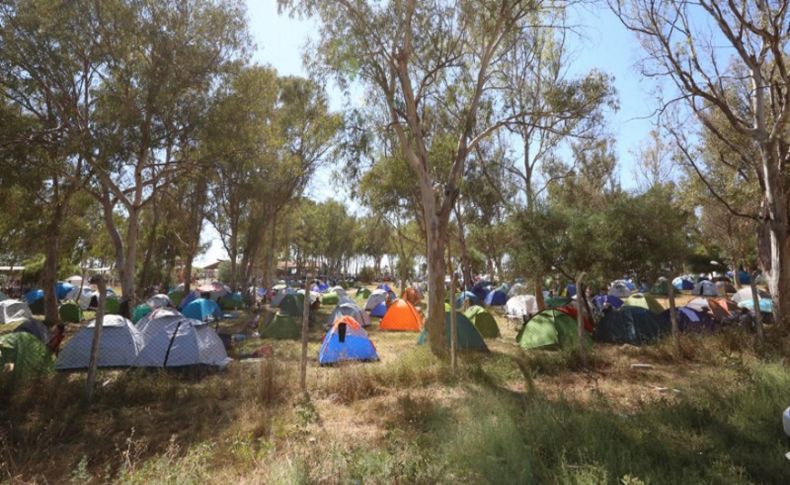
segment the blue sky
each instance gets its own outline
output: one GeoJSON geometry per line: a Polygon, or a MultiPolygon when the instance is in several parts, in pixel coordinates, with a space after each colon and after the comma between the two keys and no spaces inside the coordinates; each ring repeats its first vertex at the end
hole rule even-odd
{"type": "MultiPolygon", "coordinates": [[[[635,65],[641,57],[640,47],[634,35],[626,30],[608,9],[600,5],[576,10],[571,17],[571,23],[578,25],[580,35],[572,37],[569,43],[574,54],[568,74],[582,74],[592,69],[598,69],[614,76],[620,106],[620,110],[609,117],[607,124],[608,130],[616,141],[616,152],[620,162],[619,174],[622,185],[626,188],[634,188],[633,153],[652,128],[652,116],[657,104],[651,92],[654,84],[642,79],[635,65]]],[[[252,58],[255,63],[273,65],[281,74],[296,75],[307,75],[302,63],[302,51],[309,38],[314,35],[315,25],[312,21],[293,19],[277,13],[276,0],[247,0],[251,34],[257,49],[252,58]]],[[[330,182],[331,167],[320,172],[308,190],[311,197],[322,200],[337,192],[330,182]]],[[[211,262],[218,258],[226,257],[215,232],[208,226],[204,231],[204,240],[212,240],[212,247],[198,262],[211,262]]],[[[339,93],[330,92],[330,103],[333,109],[342,109],[343,100],[339,93]]]]}

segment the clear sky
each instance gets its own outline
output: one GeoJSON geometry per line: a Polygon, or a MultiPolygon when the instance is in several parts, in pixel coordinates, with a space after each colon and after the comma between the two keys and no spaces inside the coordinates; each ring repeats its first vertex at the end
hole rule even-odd
{"type": "MultiPolygon", "coordinates": [[[[657,104],[651,92],[653,86],[650,81],[643,80],[635,66],[641,55],[640,48],[633,34],[627,31],[607,8],[600,6],[576,10],[571,18],[571,23],[579,26],[580,35],[570,39],[570,46],[574,54],[568,74],[582,74],[594,68],[612,74],[618,94],[620,110],[612,114],[607,121],[608,130],[616,141],[616,150],[619,160],[619,174],[622,185],[626,188],[634,188],[633,153],[652,128],[653,113],[657,104]]],[[[310,37],[314,35],[315,25],[312,21],[298,20],[277,13],[276,0],[247,0],[250,30],[257,48],[253,56],[253,62],[272,65],[281,74],[307,76],[302,61],[303,49],[310,37]]],[[[323,201],[336,193],[331,180],[332,167],[320,171],[308,191],[310,196],[323,201]]],[[[203,237],[204,241],[212,240],[212,245],[208,252],[199,259],[198,264],[210,262],[227,257],[212,227],[205,227],[203,237]]],[[[330,106],[338,111],[343,105],[343,100],[339,93],[330,92],[330,106]]]]}

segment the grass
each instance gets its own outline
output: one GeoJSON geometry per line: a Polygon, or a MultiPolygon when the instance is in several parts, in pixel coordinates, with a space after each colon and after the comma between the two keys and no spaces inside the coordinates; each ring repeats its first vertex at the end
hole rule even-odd
{"type": "MultiPolygon", "coordinates": [[[[503,337],[487,341],[492,352],[463,354],[455,375],[446,363],[435,360],[427,348],[415,346],[416,334],[370,331],[382,362],[321,367],[314,361],[324,331],[317,324],[310,333],[307,399],[298,390],[299,342],[248,339],[240,343],[240,354],[265,344],[273,348],[272,358],[236,361],[224,372],[199,375],[167,372],[101,371],[95,402],[89,407],[82,402],[84,374],[54,374],[13,393],[0,392],[0,481],[15,483],[403,483],[786,483],[790,465],[783,455],[790,447],[781,430],[780,413],[789,404],[790,374],[787,339],[773,337],[762,358],[757,358],[746,334],[729,330],[715,335],[682,337],[680,360],[668,340],[646,347],[595,345],[587,370],[574,351],[522,352],[514,343],[515,332],[500,321],[503,337]],[[649,363],[653,368],[634,370],[631,363],[649,363]]],[[[242,332],[249,316],[223,324],[222,332],[242,332]]],[[[315,321],[323,324],[328,310],[323,309],[315,321]]]]}

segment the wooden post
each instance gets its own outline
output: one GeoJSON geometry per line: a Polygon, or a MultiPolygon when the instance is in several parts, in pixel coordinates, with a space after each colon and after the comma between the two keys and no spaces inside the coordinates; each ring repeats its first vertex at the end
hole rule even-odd
{"type": "Polygon", "coordinates": [[[679,330],[678,331],[677,314],[674,292],[674,287],[671,279],[667,279],[668,287],[668,297],[670,312],[671,327],[674,351],[676,359],[680,357],[679,330]]]}
{"type": "Polygon", "coordinates": [[[304,285],[305,295],[303,309],[302,328],[301,335],[302,347],[300,367],[300,388],[303,393],[307,393],[306,382],[307,360],[308,340],[309,324],[310,302],[310,294],[309,279],[306,272],[304,285]]]}
{"type": "Polygon", "coordinates": [[[95,317],[93,337],[92,343],[86,385],[86,400],[89,404],[92,399],[98,365],[99,349],[105,311],[106,291],[106,283],[102,275],[92,277],[91,282],[97,285],[99,294],[98,299],[98,306],[95,317]]]}
{"type": "Polygon", "coordinates": [[[454,295],[456,286],[456,275],[451,265],[450,267],[451,271],[451,277],[450,294],[452,295],[450,309],[450,335],[451,367],[452,371],[455,375],[457,366],[457,331],[456,312],[454,295]]]}
{"type": "Polygon", "coordinates": [[[583,280],[587,272],[583,272],[577,276],[576,283],[576,296],[577,316],[578,348],[582,364],[586,368],[588,364],[584,346],[585,329],[584,328],[584,294],[582,286],[583,280]]]}
{"type": "Polygon", "coordinates": [[[757,343],[758,351],[762,351],[764,343],[764,336],[761,311],[760,309],[759,302],[760,298],[758,292],[755,281],[756,281],[757,273],[755,270],[750,276],[750,286],[752,294],[752,299],[754,307],[754,318],[757,336],[757,343]]]}

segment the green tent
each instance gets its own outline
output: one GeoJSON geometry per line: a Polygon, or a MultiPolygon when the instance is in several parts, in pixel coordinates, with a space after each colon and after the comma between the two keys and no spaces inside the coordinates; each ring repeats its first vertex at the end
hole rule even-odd
{"type": "MultiPolygon", "coordinates": [[[[476,328],[462,312],[456,312],[456,319],[457,343],[457,350],[483,350],[487,351],[488,349],[482,337],[476,328]]],[[[448,347],[451,342],[451,325],[450,312],[445,312],[445,331],[448,347]]],[[[417,341],[418,345],[424,344],[427,340],[427,326],[425,326],[419,336],[417,341]]]]}
{"type": "Polygon", "coordinates": [[[65,322],[72,323],[80,323],[82,320],[82,313],[81,309],[77,303],[73,302],[65,302],[60,306],[59,311],[59,315],[61,320],[65,322]]]}
{"type": "Polygon", "coordinates": [[[327,292],[321,297],[321,301],[322,305],[337,305],[339,301],[339,298],[336,292],[327,292]]]}
{"type": "Polygon", "coordinates": [[[545,306],[548,308],[555,308],[567,305],[571,302],[570,298],[560,296],[558,297],[548,297],[544,299],[545,306]]]}
{"type": "Polygon", "coordinates": [[[37,315],[45,315],[45,298],[39,298],[39,299],[29,304],[30,309],[32,314],[37,315]]]}
{"type": "MultiPolygon", "coordinates": [[[[567,314],[557,310],[549,309],[534,315],[522,328],[515,339],[523,349],[554,348],[564,348],[575,346],[578,341],[578,332],[576,319],[567,314]]],[[[589,345],[589,338],[585,338],[586,342],[589,345]]]]}
{"type": "Polygon", "coordinates": [[[14,364],[13,375],[13,380],[22,380],[45,373],[53,369],[53,362],[49,351],[44,343],[33,335],[27,332],[13,332],[0,336],[0,364],[4,366],[8,364],[14,364]]]}
{"type": "Polygon", "coordinates": [[[649,310],[655,314],[661,314],[665,309],[657,300],[654,296],[649,294],[636,293],[623,300],[623,306],[634,306],[649,310]]]}
{"type": "Polygon", "coordinates": [[[475,327],[484,338],[496,338],[500,336],[500,332],[497,324],[492,314],[480,306],[471,306],[464,313],[466,317],[470,320],[475,327]]]}
{"type": "Polygon", "coordinates": [[[259,331],[261,338],[284,339],[299,339],[301,336],[301,328],[293,317],[278,311],[269,321],[268,324],[262,324],[259,331]]]}
{"type": "Polygon", "coordinates": [[[174,307],[178,307],[185,295],[183,290],[173,290],[168,293],[168,297],[169,297],[174,307]]]}
{"type": "Polygon", "coordinates": [[[287,315],[297,317],[302,316],[304,304],[304,296],[301,294],[287,294],[280,302],[278,312],[287,315]]]}
{"type": "Polygon", "coordinates": [[[227,295],[221,298],[220,302],[220,306],[222,310],[238,310],[244,308],[244,303],[239,293],[231,295],[227,295]]]}
{"type": "Polygon", "coordinates": [[[151,312],[152,308],[147,304],[143,303],[144,304],[137,305],[133,310],[131,318],[132,322],[136,323],[151,312]]]}
{"type": "Polygon", "coordinates": [[[117,296],[106,295],[105,304],[105,314],[111,314],[120,315],[120,302],[117,296]]]}
{"type": "Polygon", "coordinates": [[[359,288],[356,293],[356,296],[359,297],[367,299],[370,296],[371,292],[368,288],[359,288]]]}

